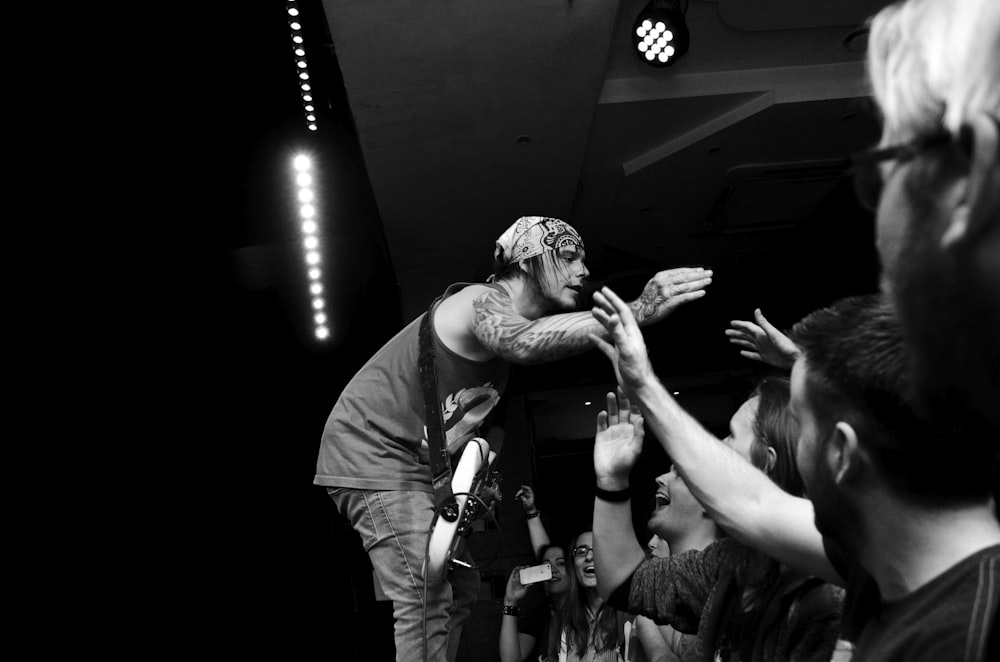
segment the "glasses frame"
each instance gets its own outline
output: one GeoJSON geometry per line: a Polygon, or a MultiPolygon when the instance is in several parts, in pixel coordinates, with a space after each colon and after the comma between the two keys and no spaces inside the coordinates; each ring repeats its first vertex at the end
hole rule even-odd
{"type": "Polygon", "coordinates": [[[860,204],[871,211],[877,210],[884,182],[877,165],[889,161],[895,161],[900,164],[910,161],[927,151],[950,142],[953,136],[943,128],[932,133],[923,135],[909,141],[883,147],[877,147],[855,153],[849,156],[847,160],[849,171],[853,176],[855,192],[860,204]]]}
{"type": "Polygon", "coordinates": [[[571,553],[574,558],[585,558],[589,552],[593,552],[593,547],[585,545],[579,545],[572,548],[571,553]],[[582,554],[577,551],[579,550],[585,550],[582,554]]]}

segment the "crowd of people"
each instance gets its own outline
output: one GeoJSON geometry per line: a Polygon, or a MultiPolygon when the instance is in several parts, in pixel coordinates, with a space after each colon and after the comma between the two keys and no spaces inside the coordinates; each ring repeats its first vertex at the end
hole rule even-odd
{"type": "Polygon", "coordinates": [[[501,661],[719,660],[723,662],[923,660],[1000,660],[1000,531],[996,491],[1000,425],[1000,3],[995,0],[899,0],[871,18],[867,62],[872,92],[884,126],[878,147],[853,158],[859,194],[875,213],[882,278],[880,292],[841,299],[810,313],[785,333],[771,325],[760,310],[726,331],[744,357],[768,364],[770,373],[731,417],[729,437],[719,440],[682,407],[660,381],[646,351],[642,327],[705,295],[714,274],[701,268],[668,269],[653,276],[637,299],[627,303],[606,286],[595,293],[592,311],[576,311],[587,271],[583,239],[569,224],[549,217],[522,217],[497,239],[494,274],[488,283],[454,285],[364,366],[338,400],[325,429],[315,478],[361,535],[382,589],[394,604],[397,660],[455,660],[463,620],[478,590],[478,574],[458,566],[440,583],[421,574],[427,536],[442,503],[427,466],[436,446],[455,452],[487,422],[506,385],[509,365],[553,361],[595,347],[609,359],[618,385],[595,422],[593,523],[563,544],[550,542],[529,485],[519,491],[536,560],[552,569],[540,606],[520,611],[528,590],[515,567],[506,585],[499,645],[501,661]],[[647,526],[656,537],[644,546],[633,530],[630,477],[650,430],[673,464],[652,486],[657,504],[647,526]],[[423,407],[428,387],[418,366],[430,352],[435,357],[440,418],[423,407]]]}

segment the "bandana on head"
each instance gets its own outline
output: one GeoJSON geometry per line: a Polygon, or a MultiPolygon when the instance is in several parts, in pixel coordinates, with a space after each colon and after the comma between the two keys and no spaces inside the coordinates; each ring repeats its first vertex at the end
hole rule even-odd
{"type": "Polygon", "coordinates": [[[582,239],[575,229],[560,219],[537,216],[526,216],[520,218],[505,231],[496,242],[495,259],[505,265],[519,262],[546,252],[569,246],[583,247],[582,239]]]}

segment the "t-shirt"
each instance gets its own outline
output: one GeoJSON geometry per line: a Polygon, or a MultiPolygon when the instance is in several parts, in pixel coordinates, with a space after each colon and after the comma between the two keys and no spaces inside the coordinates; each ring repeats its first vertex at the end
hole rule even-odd
{"type": "Polygon", "coordinates": [[[933,662],[987,662],[986,644],[997,619],[1000,602],[1000,545],[989,547],[969,556],[923,586],[900,599],[883,600],[874,579],[856,562],[831,540],[825,539],[824,544],[828,558],[848,584],[843,621],[843,638],[855,644],[852,662],[880,661],[933,662]]]}
{"type": "Polygon", "coordinates": [[[786,569],[762,596],[760,607],[749,614],[740,614],[742,590],[735,573],[743,558],[742,545],[731,538],[723,538],[700,550],[693,550],[668,557],[646,559],[609,597],[606,604],[614,608],[645,616],[660,624],[669,624],[681,633],[697,633],[697,638],[684,653],[684,660],[712,660],[719,651],[731,660],[752,661],[790,660],[816,662],[830,661],[837,637],[843,596],[841,590],[829,584],[786,569]]]}
{"type": "MultiPolygon", "coordinates": [[[[326,486],[376,490],[411,490],[432,492],[428,448],[420,443],[426,439],[424,399],[419,372],[419,327],[425,313],[409,324],[387,343],[361,368],[344,389],[327,420],[322,436],[314,484],[326,486]]],[[[498,402],[508,380],[509,364],[498,357],[484,362],[467,359],[448,349],[432,329],[439,397],[447,446],[453,453],[479,432],[479,427],[498,402]]],[[[446,298],[467,284],[454,284],[445,291],[446,298]]]]}

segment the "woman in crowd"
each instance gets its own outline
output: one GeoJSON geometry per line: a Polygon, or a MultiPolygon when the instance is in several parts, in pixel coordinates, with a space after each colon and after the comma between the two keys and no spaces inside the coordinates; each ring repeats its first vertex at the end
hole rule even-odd
{"type": "MultiPolygon", "coordinates": [[[[597,569],[602,591],[611,606],[646,616],[659,623],[670,624],[680,632],[697,633],[697,640],[682,653],[685,661],[738,659],[744,662],[768,662],[786,660],[827,662],[831,658],[839,630],[842,591],[818,579],[803,575],[727,536],[699,551],[643,560],[634,536],[619,536],[623,522],[631,529],[631,521],[625,514],[627,492],[599,492],[595,508],[595,529],[599,551],[597,569]]],[[[794,461],[799,426],[787,413],[789,381],[781,376],[765,379],[731,419],[727,444],[790,494],[801,494],[803,486],[794,461]]],[[[594,465],[599,485],[627,485],[627,476],[642,450],[642,416],[630,410],[628,399],[608,394],[608,409],[599,415],[594,465]]]]}

